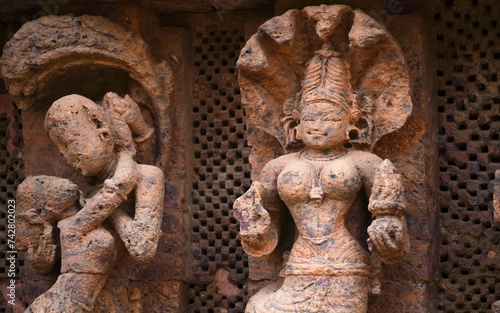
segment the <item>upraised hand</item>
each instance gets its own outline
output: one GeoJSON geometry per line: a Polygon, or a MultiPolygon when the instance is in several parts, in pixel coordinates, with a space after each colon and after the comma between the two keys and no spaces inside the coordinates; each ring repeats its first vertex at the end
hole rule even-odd
{"type": "Polygon", "coordinates": [[[276,245],[277,241],[277,233],[275,227],[273,227],[270,214],[262,205],[262,195],[265,191],[259,182],[254,182],[248,191],[242,196],[235,201],[233,206],[235,218],[240,222],[240,235],[245,251],[252,256],[257,257],[270,253],[276,245]]]}
{"type": "Polygon", "coordinates": [[[270,223],[270,217],[268,212],[263,208],[261,195],[262,187],[259,182],[255,182],[246,193],[234,202],[234,216],[240,223],[240,235],[245,236],[253,232],[263,233],[269,231],[270,223]]]}

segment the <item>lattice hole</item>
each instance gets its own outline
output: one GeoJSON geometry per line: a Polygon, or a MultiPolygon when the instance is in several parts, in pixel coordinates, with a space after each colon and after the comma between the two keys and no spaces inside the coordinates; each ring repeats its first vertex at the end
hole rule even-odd
{"type": "MultiPolygon", "coordinates": [[[[8,109],[12,109],[12,114],[10,118],[5,113],[0,115],[0,198],[1,202],[0,211],[0,252],[0,280],[4,281],[8,281],[8,264],[6,262],[6,251],[10,250],[7,246],[7,233],[6,229],[7,225],[7,200],[11,199],[15,199],[17,186],[21,183],[24,178],[23,173],[24,166],[22,159],[18,159],[16,155],[9,155],[8,146],[14,146],[18,147],[22,146],[22,131],[21,112],[13,107],[8,109]],[[9,129],[12,129],[16,135],[13,139],[10,136],[9,129]]],[[[21,282],[24,269],[24,253],[18,253],[16,263],[16,281],[21,282]]],[[[0,312],[12,312],[12,307],[8,305],[3,297],[0,297],[0,312]]],[[[16,295],[19,301],[24,302],[22,291],[17,288],[16,295]]]]}
{"type": "Polygon", "coordinates": [[[190,304],[191,312],[220,312],[221,308],[229,312],[243,312],[248,297],[245,282],[248,276],[248,260],[240,244],[238,234],[239,225],[232,214],[232,206],[235,199],[248,189],[251,183],[248,156],[250,151],[244,138],[245,126],[245,116],[240,100],[240,93],[237,83],[235,65],[239,51],[244,44],[244,38],[238,29],[232,30],[221,30],[198,33],[194,41],[195,87],[196,93],[192,110],[193,116],[194,169],[193,188],[192,238],[194,259],[193,272],[197,282],[190,285],[190,304]],[[219,267],[229,271],[230,281],[240,289],[240,295],[231,297],[218,294],[214,281],[214,276],[219,267]]]}
{"type": "Polygon", "coordinates": [[[451,1],[447,0],[438,2],[433,18],[433,28],[435,32],[438,64],[436,73],[439,123],[440,181],[442,236],[440,265],[441,277],[441,289],[437,308],[439,312],[490,312],[492,303],[500,297],[500,279],[499,256],[493,257],[492,251],[498,251],[499,241],[498,228],[491,225],[491,205],[494,171],[500,167],[500,144],[499,140],[500,126],[499,84],[497,74],[500,70],[500,63],[494,61],[498,49],[495,44],[500,37],[498,22],[500,7],[492,0],[451,1]]]}

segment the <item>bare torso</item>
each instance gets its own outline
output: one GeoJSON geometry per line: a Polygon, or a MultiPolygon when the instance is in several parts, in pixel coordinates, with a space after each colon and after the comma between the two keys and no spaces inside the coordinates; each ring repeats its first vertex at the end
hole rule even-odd
{"type": "Polygon", "coordinates": [[[300,268],[302,263],[305,267],[312,267],[316,264],[325,266],[340,267],[344,264],[357,265],[369,265],[369,254],[354,238],[346,228],[346,218],[363,185],[362,175],[356,163],[356,157],[349,153],[342,155],[337,158],[314,160],[307,159],[303,153],[296,153],[288,156],[277,178],[277,190],[281,199],[289,209],[295,222],[298,232],[298,236],[290,255],[289,264],[300,268]]]}

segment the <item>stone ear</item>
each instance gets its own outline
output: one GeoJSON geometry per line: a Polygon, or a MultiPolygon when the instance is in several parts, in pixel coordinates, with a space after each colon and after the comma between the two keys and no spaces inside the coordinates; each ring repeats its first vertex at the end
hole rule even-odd
{"type": "Polygon", "coordinates": [[[359,110],[353,109],[349,115],[349,124],[354,125],[359,120],[361,116],[361,112],[359,110]]]}
{"type": "Polygon", "coordinates": [[[349,124],[354,125],[359,120],[361,116],[361,112],[359,109],[359,97],[357,94],[353,94],[353,99],[351,111],[349,115],[349,124]]]}
{"type": "Polygon", "coordinates": [[[295,140],[302,140],[301,135],[301,131],[302,125],[301,127],[300,121],[293,129],[294,136],[295,140]]]}
{"type": "Polygon", "coordinates": [[[286,141],[286,146],[294,145],[298,142],[296,141],[301,139],[299,137],[299,132],[300,122],[291,115],[289,115],[282,119],[282,120],[284,128],[284,133],[286,141]]]}

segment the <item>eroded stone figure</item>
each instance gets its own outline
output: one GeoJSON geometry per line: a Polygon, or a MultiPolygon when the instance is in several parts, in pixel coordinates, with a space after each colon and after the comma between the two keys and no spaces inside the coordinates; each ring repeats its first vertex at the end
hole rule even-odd
{"type": "Polygon", "coordinates": [[[389,160],[383,160],[373,153],[352,147],[349,143],[350,139],[359,137],[359,129],[355,126],[361,116],[358,97],[351,85],[350,65],[346,57],[350,44],[344,44],[349,30],[344,24],[351,11],[349,7],[341,7],[334,16],[322,7],[309,7],[303,11],[314,21],[316,34],[323,42],[321,48],[315,51],[307,64],[298,96],[284,105],[289,113],[283,120],[287,143],[302,142],[305,147],[298,152],[289,153],[272,160],[263,168],[258,181],[254,181],[250,189],[234,203],[235,217],[240,221],[240,235],[243,247],[250,256],[258,258],[271,253],[279,243],[282,228],[282,211],[288,209],[296,225],[296,238],[282,271],[283,279],[277,283],[267,286],[252,297],[247,305],[246,312],[334,312],[357,313],[366,312],[370,289],[379,287],[371,283],[379,276],[377,262],[392,264],[400,261],[410,248],[405,215],[404,189],[401,176],[389,160]],[[353,210],[359,210],[359,198],[366,196],[370,203],[362,209],[370,211],[373,219],[367,230],[368,236],[367,243],[360,242],[352,233],[350,217],[353,210]]]}
{"type": "Polygon", "coordinates": [[[49,176],[28,177],[19,187],[17,196],[21,222],[28,226],[31,230],[27,237],[27,257],[34,269],[42,274],[49,272],[57,259],[56,253],[57,249],[53,231],[56,226],[60,229],[61,273],[54,285],[31,304],[26,312],[91,312],[96,299],[103,287],[117,257],[117,240],[121,240],[133,258],[140,260],[148,260],[154,256],[161,234],[161,222],[163,209],[164,183],[163,172],[157,167],[139,164],[134,160],[137,146],[149,140],[154,130],[144,122],[138,106],[130,97],[121,98],[116,93],[107,93],[101,106],[84,97],[77,95],[66,96],[54,102],[46,114],[45,127],[51,139],[68,163],[83,175],[95,179],[95,189],[89,198],[84,199],[77,186],[67,179],[49,176]]]}

